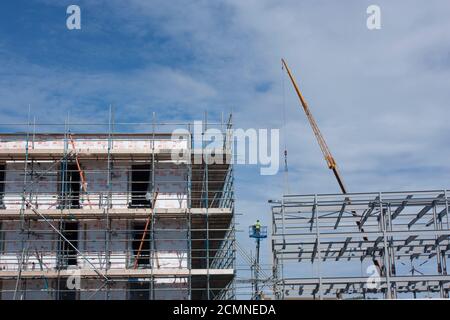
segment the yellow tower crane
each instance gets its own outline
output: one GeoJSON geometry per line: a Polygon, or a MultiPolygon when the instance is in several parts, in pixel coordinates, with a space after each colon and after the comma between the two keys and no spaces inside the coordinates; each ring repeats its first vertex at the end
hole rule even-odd
{"type": "MultiPolygon", "coordinates": [[[[343,194],[347,194],[347,190],[344,183],[337,166],[336,162],[331,153],[328,147],[324,138],[321,133],[319,128],[316,122],[309,109],[308,105],[301,92],[285,60],[282,58],[282,65],[286,70],[289,77],[300,100],[302,106],[305,112],[309,122],[315,135],[328,166],[333,172],[335,176],[341,190],[343,194]]],[[[380,275],[383,275],[382,268],[382,264],[377,258],[373,257],[373,262],[378,269],[380,275]]],[[[361,232],[364,232],[364,230],[360,225],[360,221],[356,221],[356,223],[361,232]]],[[[363,236],[363,241],[368,241],[368,236],[363,236]]],[[[355,211],[352,211],[352,215],[356,217],[357,216],[355,211]]],[[[346,200],[350,203],[349,199],[346,200]]]]}
{"type": "Polygon", "coordinates": [[[321,133],[319,128],[313,116],[312,115],[307,103],[302,94],[285,60],[282,58],[282,65],[286,70],[289,77],[300,100],[302,106],[305,112],[309,122],[315,135],[328,166],[333,172],[336,178],[340,188],[343,194],[347,193],[346,187],[340,174],[336,163],[328,147],[324,138],[321,133]]]}

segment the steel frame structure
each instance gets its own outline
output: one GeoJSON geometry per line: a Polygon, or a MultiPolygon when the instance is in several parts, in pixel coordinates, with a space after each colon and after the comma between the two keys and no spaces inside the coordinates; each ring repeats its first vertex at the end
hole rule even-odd
{"type": "MultiPolygon", "coordinates": [[[[110,110],[108,124],[70,124],[66,121],[63,132],[55,133],[54,128],[60,124],[38,124],[28,121],[25,133],[0,133],[0,140],[12,137],[25,142],[25,149],[10,149],[0,148],[0,164],[15,163],[22,164],[22,192],[17,192],[13,195],[20,200],[20,209],[9,209],[7,185],[18,181],[4,181],[0,196],[0,254],[4,268],[0,272],[0,295],[7,299],[27,299],[32,291],[46,291],[49,299],[64,299],[64,293],[72,290],[60,285],[75,271],[59,260],[55,267],[47,267],[42,254],[36,248],[45,243],[51,247],[56,257],[67,256],[67,248],[75,250],[76,259],[84,261],[84,267],[78,268],[77,273],[84,283],[90,284],[88,289],[77,289],[76,299],[114,299],[116,291],[127,290],[127,299],[134,289],[116,288],[115,283],[150,283],[145,288],[150,299],[162,298],[165,290],[186,291],[187,299],[233,299],[235,295],[234,279],[235,265],[234,176],[232,161],[233,145],[230,136],[232,125],[232,117],[208,124],[206,117],[201,132],[202,138],[207,128],[218,128],[226,137],[220,150],[215,149],[224,159],[222,164],[210,163],[211,152],[202,141],[199,149],[193,123],[169,123],[157,122],[154,114],[151,123],[116,123],[110,110]],[[181,128],[187,131],[188,146],[181,161],[186,167],[187,174],[181,178],[187,189],[186,208],[175,208],[141,207],[115,208],[114,202],[126,196],[128,203],[133,196],[131,190],[116,190],[112,177],[128,170],[123,164],[131,162],[148,166],[151,179],[150,190],[153,199],[161,181],[155,181],[155,170],[173,170],[173,168],[157,169],[156,165],[171,162],[172,150],[165,150],[157,147],[157,141],[171,138],[171,130],[181,128]],[[117,265],[112,247],[123,241],[129,242],[132,222],[144,222],[149,219],[148,239],[142,238],[149,246],[143,251],[150,263],[133,270],[133,253],[127,245],[127,267],[117,265]],[[69,166],[76,158],[82,163],[93,161],[104,164],[104,169],[87,169],[83,172],[86,176],[95,175],[104,180],[102,189],[79,191],[76,196],[85,200],[82,205],[72,206],[73,194],[66,189],[68,177],[73,170],[69,166]],[[66,222],[100,223],[102,227],[94,229],[103,245],[100,254],[102,262],[99,266],[81,248],[86,248],[88,239],[77,240],[76,244],[66,236],[64,226],[66,222]],[[159,268],[157,242],[186,242],[185,248],[181,254],[186,256],[186,266],[159,268]],[[59,194],[53,208],[50,203],[55,197],[47,198],[39,192],[39,183],[53,176],[57,176],[59,194]],[[78,138],[107,141],[107,149],[87,150],[71,146],[71,136],[78,138]],[[149,145],[146,150],[122,150],[116,146],[117,140],[137,137],[149,145]],[[36,142],[50,138],[63,139],[64,149],[43,150],[35,147],[36,142]],[[166,221],[179,222],[181,226],[175,230],[187,236],[180,238],[167,236],[162,240],[154,237],[174,230],[157,226],[166,221]],[[21,249],[16,252],[7,252],[9,257],[2,257],[8,242],[19,241],[21,249]],[[175,288],[154,285],[158,279],[164,279],[165,283],[174,284],[175,288]],[[17,228],[7,230],[1,227],[10,222],[18,222],[17,228]],[[127,227],[120,229],[115,226],[116,221],[126,221],[127,227]],[[139,126],[153,128],[142,133],[135,133],[139,126]],[[29,283],[39,282],[41,287],[28,288],[29,283]],[[39,163],[51,163],[44,169],[39,167],[39,163]],[[17,235],[17,240],[8,240],[8,235],[17,235]],[[99,133],[99,126],[107,128],[107,132],[99,133]],[[41,209],[43,204],[51,205],[49,209],[41,209]],[[30,258],[39,262],[30,266],[30,258]],[[118,126],[127,128],[118,133],[118,126]],[[54,234],[54,238],[44,238],[49,234],[54,234]],[[87,133],[80,128],[94,130],[87,133]]],[[[159,197],[157,201],[169,201],[173,200],[159,197]]]]}
{"type": "Polygon", "coordinates": [[[449,190],[433,190],[429,191],[358,193],[345,194],[284,195],[281,200],[271,200],[272,206],[272,240],[274,291],[275,297],[279,299],[313,298],[324,299],[383,298],[387,299],[406,298],[449,298],[450,280],[447,268],[447,260],[450,255],[449,190]]]}

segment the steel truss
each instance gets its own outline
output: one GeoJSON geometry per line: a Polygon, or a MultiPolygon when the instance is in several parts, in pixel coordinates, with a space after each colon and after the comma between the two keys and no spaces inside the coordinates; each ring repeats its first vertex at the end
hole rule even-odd
{"type": "Polygon", "coordinates": [[[449,197],[449,190],[436,190],[434,191],[392,192],[337,194],[296,195],[286,195],[280,200],[272,201],[272,246],[275,284],[274,288],[275,296],[280,299],[299,298],[422,298],[426,297],[439,298],[449,298],[450,278],[447,272],[447,260],[450,256],[449,197]]]}

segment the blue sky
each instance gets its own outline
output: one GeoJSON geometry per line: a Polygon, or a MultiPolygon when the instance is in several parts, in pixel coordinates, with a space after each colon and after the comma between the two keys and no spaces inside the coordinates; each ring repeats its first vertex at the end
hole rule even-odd
{"type": "MultiPolygon", "coordinates": [[[[91,0],[83,1],[16,0],[0,2],[0,112],[3,123],[25,121],[29,104],[38,121],[63,121],[69,111],[73,121],[107,119],[108,106],[113,103],[117,118],[126,121],[150,120],[154,111],[159,119],[202,119],[204,110],[212,117],[233,111],[236,126],[244,128],[280,128],[289,152],[290,188],[294,193],[322,193],[339,191],[332,175],[327,169],[314,137],[288,80],[281,70],[280,58],[285,57],[290,65],[341,169],[350,191],[404,190],[448,187],[450,172],[449,156],[450,76],[450,3],[444,1],[396,0],[351,0],[344,2],[320,0],[310,1],[289,0],[283,1],[256,0],[198,1],[91,0]],[[366,7],[371,4],[379,4],[382,14],[382,30],[370,31],[366,28],[366,7]],[[82,30],[69,31],[66,27],[66,8],[70,3],[81,6],[82,30]],[[283,107],[286,113],[286,126],[283,121],[283,107]]],[[[243,230],[258,217],[266,224],[270,223],[270,209],[266,200],[280,197],[283,191],[283,176],[261,177],[257,166],[238,166],[236,173],[236,192],[240,226],[243,230]]],[[[270,264],[270,250],[268,246],[263,257],[270,264]]],[[[244,231],[239,236],[242,243],[249,244],[244,231]]]]}

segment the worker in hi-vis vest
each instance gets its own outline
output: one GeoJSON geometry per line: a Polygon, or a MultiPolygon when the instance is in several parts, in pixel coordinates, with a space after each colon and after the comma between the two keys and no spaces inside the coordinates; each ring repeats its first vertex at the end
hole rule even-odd
{"type": "Polygon", "coordinates": [[[261,224],[259,220],[257,220],[254,226],[254,230],[255,234],[259,236],[261,228],[261,224]]]}

